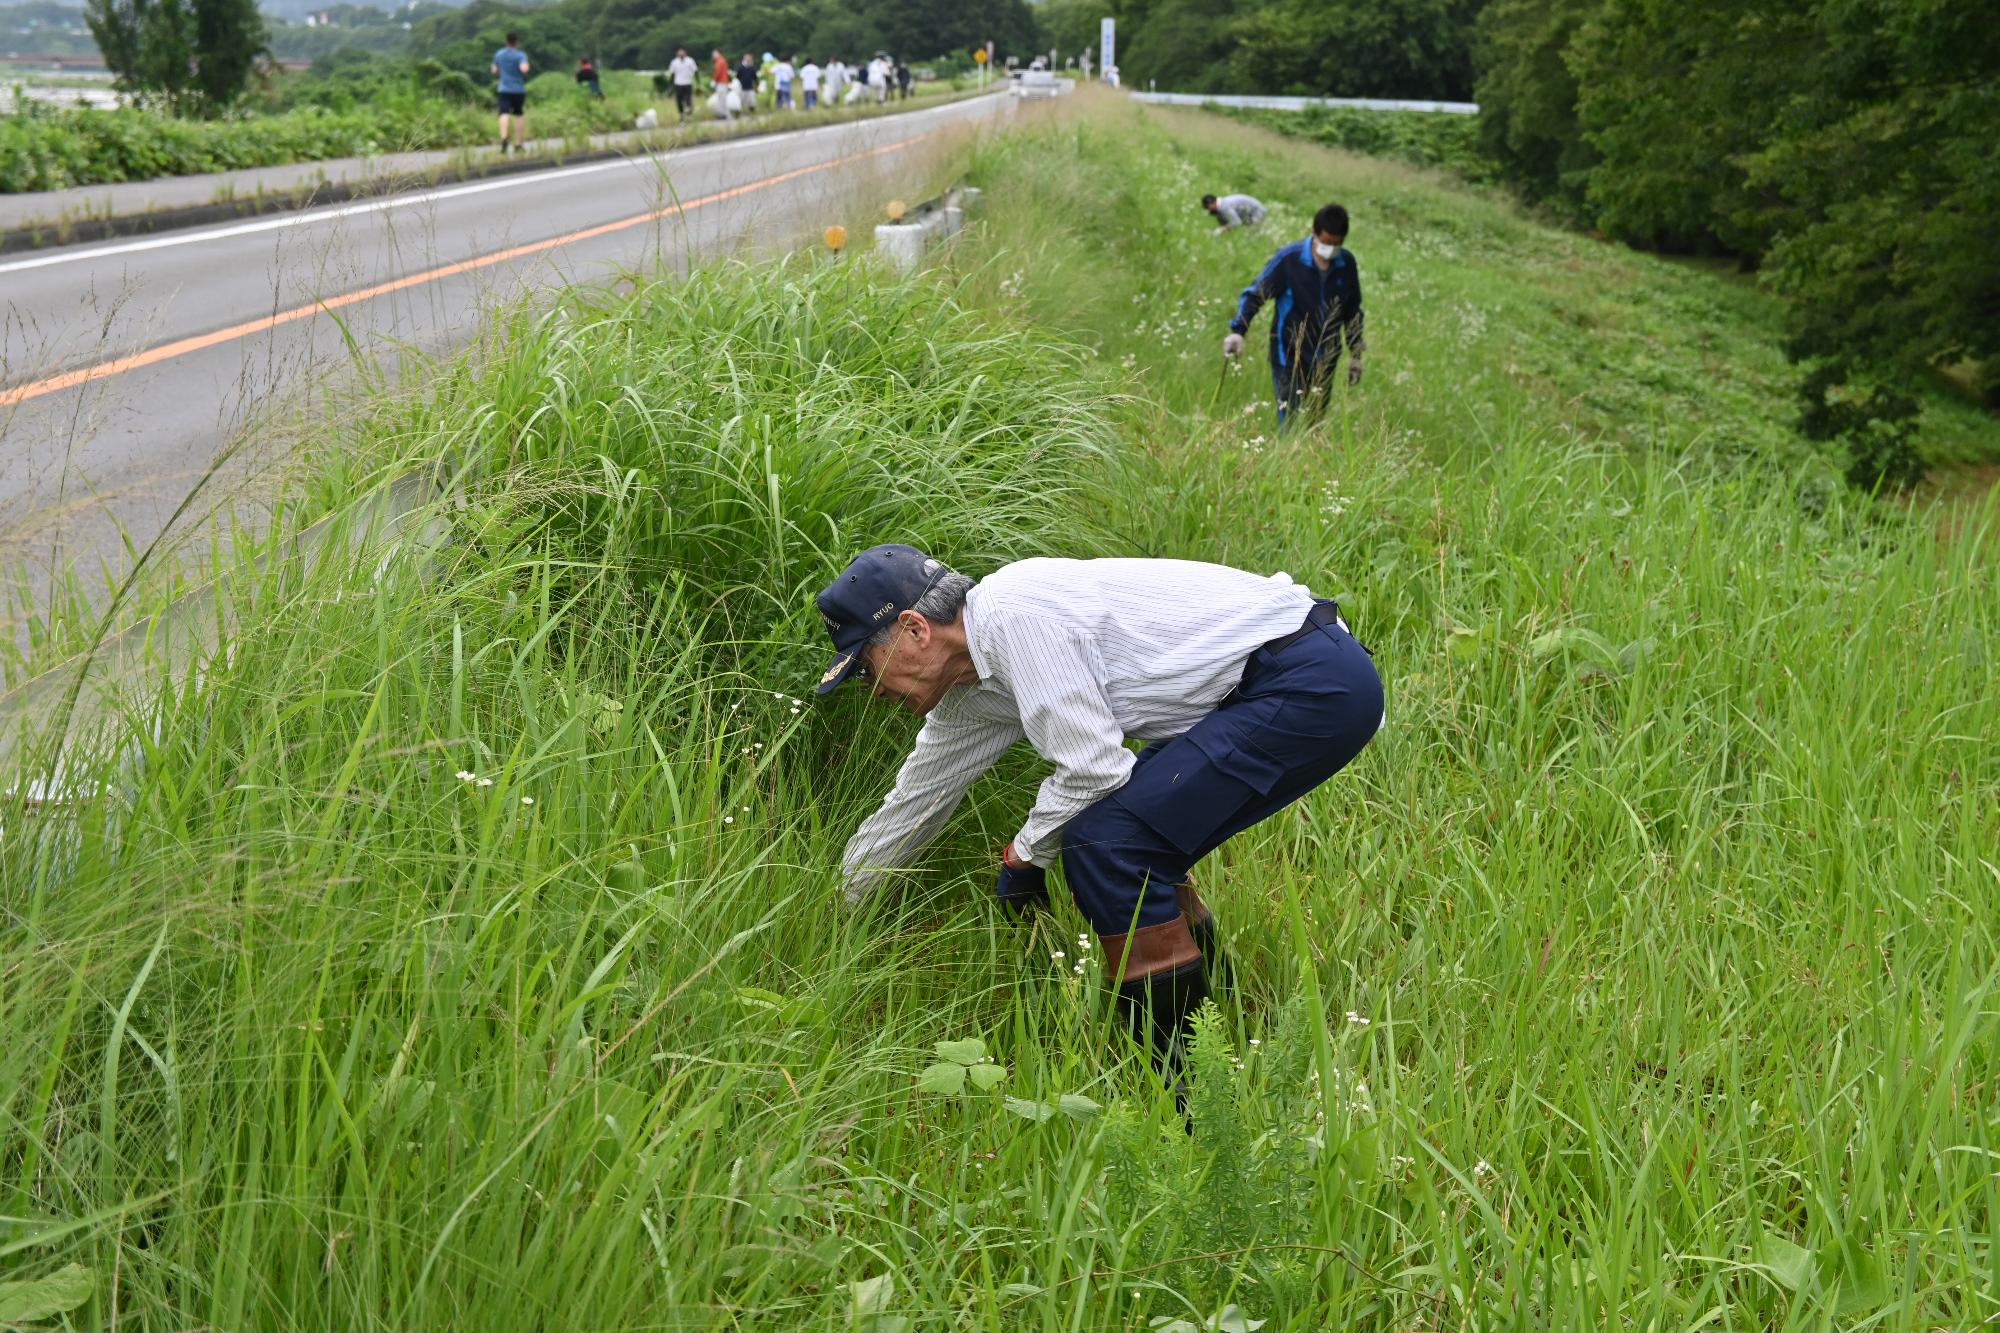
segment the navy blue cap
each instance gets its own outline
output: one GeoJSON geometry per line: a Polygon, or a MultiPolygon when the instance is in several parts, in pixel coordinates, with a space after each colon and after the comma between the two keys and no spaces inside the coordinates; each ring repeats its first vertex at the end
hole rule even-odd
{"type": "Polygon", "coordinates": [[[872,547],[858,555],[835,581],[817,595],[816,603],[837,651],[831,665],[822,676],[816,693],[826,694],[847,679],[861,665],[861,651],[867,640],[915,603],[950,570],[946,565],[910,545],[886,544],[872,547]]]}

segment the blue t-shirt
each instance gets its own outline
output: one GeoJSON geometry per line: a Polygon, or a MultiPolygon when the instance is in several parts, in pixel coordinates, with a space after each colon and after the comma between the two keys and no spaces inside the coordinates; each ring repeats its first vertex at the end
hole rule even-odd
{"type": "Polygon", "coordinates": [[[524,69],[528,63],[526,54],[523,50],[513,47],[503,47],[495,54],[493,62],[499,69],[497,91],[504,93],[525,93],[524,69]]]}

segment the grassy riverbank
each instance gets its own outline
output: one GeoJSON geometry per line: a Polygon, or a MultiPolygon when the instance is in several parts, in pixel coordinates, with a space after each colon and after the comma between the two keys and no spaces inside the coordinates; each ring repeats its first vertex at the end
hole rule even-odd
{"type": "MultiPolygon", "coordinates": [[[[79,1323],[422,1327],[1131,1328],[1240,1310],[1276,1329],[1455,1327],[1967,1327],[1992,1315],[1996,935],[2000,778],[1990,651],[2000,636],[1991,499],[1947,525],[1861,500],[1784,431],[1782,359],[1754,292],[1560,233],[1401,166],[1282,145],[1248,126],[1081,102],[978,152],[989,215],[936,274],[902,286],[824,264],[722,269],[520,315],[506,343],[359,410],[314,451],[314,513],[426,461],[452,479],[428,540],[236,579],[236,629],[195,675],[156,679],[96,742],[36,771],[73,803],[9,808],[1,835],[0,1282],[72,1274],[79,1323]],[[838,914],[831,866],[848,829],[885,789],[913,723],[853,696],[807,703],[824,652],[808,595],[856,547],[889,538],[924,543],[974,574],[1028,552],[1183,555],[1280,570],[1342,600],[1390,685],[1389,728],[1328,790],[1229,846],[1202,872],[1244,983],[1203,1043],[1194,1138],[1113,1034],[1072,913],[1029,933],[989,907],[990,855],[1027,803],[1037,766],[1016,754],[976,791],[925,868],[863,917],[838,914]],[[1222,371],[1214,352],[1236,290],[1329,193],[1350,204],[1371,317],[1368,380],[1311,429],[1275,435],[1259,370],[1222,371]],[[1275,204],[1267,234],[1214,237],[1194,201],[1223,182],[1275,204]],[[1006,1071],[993,1091],[926,1092],[925,1067],[989,1055],[1006,1071]]],[[[1990,428],[1943,405],[1933,429],[1971,450],[1990,428]]]]}

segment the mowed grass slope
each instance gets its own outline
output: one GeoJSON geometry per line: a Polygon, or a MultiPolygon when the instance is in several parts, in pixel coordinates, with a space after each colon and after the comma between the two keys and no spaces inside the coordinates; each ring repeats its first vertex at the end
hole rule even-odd
{"type": "Polygon", "coordinates": [[[1414,171],[1285,144],[1242,126],[1087,104],[979,154],[990,216],[937,276],[896,287],[852,269],[732,269],[524,316],[505,362],[468,362],[344,429],[333,499],[416,460],[453,460],[446,541],[265,576],[230,650],[147,698],[61,776],[94,799],[5,817],[0,975],[0,1281],[45,1279],[76,1263],[77,1325],[575,1328],[1133,1328],[1239,1310],[1267,1328],[1966,1327],[1994,1314],[1996,865],[2000,837],[1992,503],[1946,526],[1857,500],[1784,435],[1789,392],[1756,294],[1556,233],[1414,171]],[[808,593],[856,546],[921,541],[976,574],[1026,552],[1186,555],[1287,572],[1342,601],[1390,683],[1389,728],[1328,790],[1228,847],[1202,872],[1244,984],[1202,1039],[1193,1138],[1117,1039],[1074,916],[1024,930],[987,904],[990,854],[1030,801],[1036,766],[1018,755],[979,788],[926,868],[860,918],[836,912],[834,862],[849,827],[885,789],[914,722],[854,697],[804,704],[822,654],[808,593]],[[1236,291],[1329,194],[1351,208],[1371,319],[1368,381],[1310,430],[1275,436],[1258,363],[1227,373],[1214,355],[1236,291]],[[993,1091],[924,1091],[937,1042],[977,1038],[1006,1075],[993,1091]],[[1226,184],[1278,205],[1267,235],[1212,238],[1193,200],[1226,184]]]}

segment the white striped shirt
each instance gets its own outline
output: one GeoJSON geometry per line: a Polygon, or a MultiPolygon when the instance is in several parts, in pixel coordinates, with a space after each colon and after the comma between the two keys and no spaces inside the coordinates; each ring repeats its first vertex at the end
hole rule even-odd
{"type": "Polygon", "coordinates": [[[971,589],[963,615],[978,683],[951,688],[928,715],[889,795],[850,839],[842,860],[847,901],[858,902],[888,873],[905,865],[940,829],[974,781],[1024,736],[1054,767],[1013,844],[1017,858],[1047,866],[1059,853],[1062,828],[1074,815],[1126,783],[1136,758],[1123,742],[1179,736],[1207,714],[1239,683],[1248,656],[1265,642],[1299,628],[1314,599],[1282,573],[1268,578],[1219,565],[1185,561],[1137,559],[1074,560],[1030,559],[1003,567],[971,589]]]}

